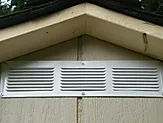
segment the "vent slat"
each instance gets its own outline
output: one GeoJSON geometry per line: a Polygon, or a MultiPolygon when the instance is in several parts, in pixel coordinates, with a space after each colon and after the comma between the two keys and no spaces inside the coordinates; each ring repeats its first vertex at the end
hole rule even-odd
{"type": "Polygon", "coordinates": [[[101,70],[105,70],[105,67],[86,67],[88,68],[76,67],[70,68],[66,67],[68,68],[61,68],[61,70],[95,70],[93,71],[99,70],[97,71],[101,70]]]}
{"type": "Polygon", "coordinates": [[[8,76],[9,79],[50,79],[54,78],[54,76],[8,76]]]}
{"type": "Polygon", "coordinates": [[[38,82],[36,81],[47,82],[55,80],[53,79],[40,79],[36,78],[38,79],[8,79],[8,82],[33,82],[31,81],[38,82]]]}
{"type": "Polygon", "coordinates": [[[124,70],[157,70],[157,68],[155,67],[114,67],[111,69],[116,70],[116,69],[121,70],[121,69],[124,70]]]}
{"type": "Polygon", "coordinates": [[[23,92],[36,91],[53,91],[53,89],[51,88],[7,88],[7,91],[12,92],[23,92]]]}
{"type": "Polygon", "coordinates": [[[113,85],[114,88],[159,88],[159,85],[149,85],[145,84],[147,85],[113,85]]]}
{"type": "Polygon", "coordinates": [[[86,76],[84,75],[91,75],[89,76],[94,75],[98,75],[96,76],[100,75],[99,76],[103,75],[103,76],[107,73],[103,73],[99,72],[100,73],[96,72],[81,72],[83,73],[79,72],[73,72],[75,73],[72,72],[70,73],[61,73],[61,75],[66,76],[79,76],[77,75],[81,76],[80,75],[86,76]]]}
{"type": "Polygon", "coordinates": [[[157,73],[125,73],[121,72],[123,73],[114,73],[111,75],[116,76],[130,76],[128,75],[133,76],[157,76],[157,73]]]}
{"type": "Polygon", "coordinates": [[[80,74],[82,75],[75,75],[77,76],[71,75],[62,75],[61,78],[105,78],[107,76],[103,75],[84,75],[80,74]]]}
{"type": "Polygon", "coordinates": [[[114,82],[158,82],[158,79],[113,79],[114,82]]]}
{"type": "Polygon", "coordinates": [[[53,81],[51,82],[45,82],[47,83],[43,82],[41,82],[37,81],[39,82],[35,82],[31,81],[33,82],[9,82],[6,84],[11,85],[30,85],[28,84],[33,85],[47,85],[55,83],[53,81]]]}
{"type": "Polygon", "coordinates": [[[8,74],[6,90],[10,92],[19,92],[24,91],[22,92],[37,91],[51,91],[53,90],[54,78],[54,68],[10,68],[8,74]]]}
{"type": "Polygon", "coordinates": [[[118,73],[157,73],[157,70],[113,70],[113,72],[118,73]]]}
{"type": "Polygon", "coordinates": [[[157,75],[153,76],[133,76],[130,75],[126,76],[113,76],[114,79],[157,79],[159,77],[157,75]]]}
{"type": "Polygon", "coordinates": [[[62,72],[66,73],[65,74],[70,72],[75,73],[76,72],[80,73],[84,73],[87,72],[92,73],[97,72],[95,73],[105,72],[105,70],[98,71],[90,70],[68,70],[64,71],[60,71],[62,72]]]}
{"type": "Polygon", "coordinates": [[[157,68],[148,68],[134,67],[136,68],[132,67],[134,68],[130,67],[132,68],[126,67],[127,68],[123,67],[125,68],[121,67],[116,67],[118,68],[112,68],[112,72],[115,73],[157,73],[158,72],[157,68]]]}
{"type": "Polygon", "coordinates": [[[158,70],[157,68],[153,68],[149,67],[149,68],[138,67],[134,68],[130,67],[118,67],[116,68],[112,68],[112,76],[113,84],[112,86],[114,91],[133,91],[131,92],[138,91],[142,91],[146,92],[155,91],[159,91],[160,89],[159,81],[158,70]]]}
{"type": "Polygon", "coordinates": [[[74,81],[76,82],[61,82],[62,85],[83,85],[83,84],[87,85],[91,84],[89,85],[93,85],[96,84],[94,85],[99,84],[101,85],[106,84],[105,80],[104,82],[94,82],[96,81],[88,82],[78,82],[74,81]]]}
{"type": "Polygon", "coordinates": [[[161,90],[158,88],[113,88],[114,91],[127,91],[125,92],[130,91],[131,92],[136,91],[138,92],[141,91],[139,92],[143,91],[147,91],[148,92],[153,91],[157,91],[157,92],[161,90]]]}
{"type": "Polygon", "coordinates": [[[61,88],[61,91],[105,91],[107,89],[103,88],[63,88],[65,89],[61,88]]]}
{"type": "Polygon", "coordinates": [[[61,68],[61,91],[104,91],[106,87],[106,72],[105,67],[101,67],[103,68],[61,68]]]}
{"type": "Polygon", "coordinates": [[[8,76],[48,76],[46,75],[50,76],[53,76],[55,74],[50,72],[48,73],[9,73],[8,76]]]}
{"type": "Polygon", "coordinates": [[[7,85],[7,88],[52,88],[54,86],[52,85],[7,85]]]}
{"type": "Polygon", "coordinates": [[[106,77],[104,76],[78,76],[74,77],[76,76],[72,77],[73,76],[67,77],[69,76],[63,77],[63,76],[60,78],[65,79],[73,79],[73,80],[77,79],[77,80],[81,79],[85,80],[83,79],[89,79],[87,80],[94,79],[104,79],[106,77]]]}
{"type": "Polygon", "coordinates": [[[62,88],[105,88],[107,86],[105,85],[61,85],[62,88]]]}
{"type": "Polygon", "coordinates": [[[68,78],[70,79],[67,78],[65,79],[61,79],[61,81],[105,81],[107,79],[103,78],[68,78]]]}
{"type": "Polygon", "coordinates": [[[41,73],[48,72],[53,72],[55,71],[51,69],[47,70],[36,70],[38,69],[34,70],[35,69],[31,70],[10,70],[9,73],[21,73],[25,72],[23,73],[29,72],[27,73],[31,72],[29,73],[38,72],[43,72],[41,73]]]}
{"type": "Polygon", "coordinates": [[[83,79],[79,80],[72,80],[74,79],[65,80],[61,79],[62,82],[68,82],[66,83],[73,82],[77,82],[75,83],[84,82],[105,82],[106,80],[107,79],[102,79],[96,80],[98,79],[94,80],[93,79],[89,80],[86,80],[88,79],[82,80],[83,79]]]}
{"type": "Polygon", "coordinates": [[[158,85],[160,83],[158,82],[113,82],[114,85],[158,85]]]}
{"type": "Polygon", "coordinates": [[[90,72],[88,73],[97,72],[95,73],[105,72],[105,68],[61,68],[61,72],[65,73],[69,72],[74,73],[79,72],[77,73],[84,72],[90,72]]]}

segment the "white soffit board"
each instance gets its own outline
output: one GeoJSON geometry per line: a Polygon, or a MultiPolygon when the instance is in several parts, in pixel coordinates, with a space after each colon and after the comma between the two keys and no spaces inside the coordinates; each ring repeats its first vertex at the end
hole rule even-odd
{"type": "Polygon", "coordinates": [[[105,97],[109,96],[114,97],[162,97],[163,92],[162,77],[163,70],[163,66],[162,62],[156,61],[31,61],[27,62],[7,62],[2,65],[1,82],[1,97],[55,97],[76,96],[74,97],[83,96],[100,96],[105,97]]]}

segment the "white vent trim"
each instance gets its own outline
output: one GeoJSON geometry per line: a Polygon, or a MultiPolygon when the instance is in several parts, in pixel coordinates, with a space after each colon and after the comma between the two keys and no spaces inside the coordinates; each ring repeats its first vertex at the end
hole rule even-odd
{"type": "Polygon", "coordinates": [[[1,80],[0,87],[1,97],[54,97],[71,96],[75,97],[82,96],[86,96],[123,97],[163,97],[163,66],[162,62],[158,61],[38,61],[20,62],[14,61],[16,62],[8,62],[2,65],[1,80]]]}

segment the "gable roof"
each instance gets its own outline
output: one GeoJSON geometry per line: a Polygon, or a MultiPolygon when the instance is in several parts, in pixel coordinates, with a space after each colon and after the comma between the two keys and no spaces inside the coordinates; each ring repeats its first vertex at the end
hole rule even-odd
{"type": "Polygon", "coordinates": [[[93,4],[87,3],[83,3],[47,16],[37,19],[32,20],[24,23],[7,28],[0,30],[0,62],[32,52],[41,49],[61,42],[75,37],[85,34],[104,40],[123,47],[151,56],[155,58],[163,60],[162,43],[163,45],[163,27],[156,25],[121,14],[98,6],[93,4]]]}

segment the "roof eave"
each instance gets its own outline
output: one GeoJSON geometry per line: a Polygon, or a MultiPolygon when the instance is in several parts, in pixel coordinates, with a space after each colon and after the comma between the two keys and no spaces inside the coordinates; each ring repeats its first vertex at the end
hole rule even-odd
{"type": "Polygon", "coordinates": [[[24,55],[37,50],[42,49],[47,47],[67,40],[81,35],[86,34],[112,43],[126,48],[135,51],[145,54],[158,59],[163,60],[163,54],[162,50],[163,40],[163,27],[156,25],[124,15],[89,3],[83,3],[50,15],[37,19],[7,28],[0,30],[0,62],[2,62],[19,56],[24,55]]]}

